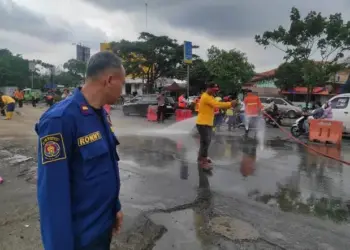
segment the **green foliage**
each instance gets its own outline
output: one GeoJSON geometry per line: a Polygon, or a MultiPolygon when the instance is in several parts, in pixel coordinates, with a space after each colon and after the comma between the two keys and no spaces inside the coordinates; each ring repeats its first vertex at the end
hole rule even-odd
{"type": "MultiPolygon", "coordinates": [[[[193,93],[199,93],[201,90],[205,89],[205,83],[209,81],[212,77],[208,69],[205,61],[199,58],[192,61],[192,64],[190,64],[190,91],[193,93]]],[[[182,80],[186,80],[187,78],[187,65],[181,64],[177,69],[177,71],[175,77],[178,79],[182,80]]]]}
{"type": "Polygon", "coordinates": [[[277,82],[276,85],[283,89],[294,87],[297,85],[307,87],[310,92],[314,86],[321,86],[326,84],[335,73],[345,66],[337,61],[344,57],[344,52],[350,50],[350,22],[344,23],[341,14],[339,13],[325,17],[314,11],[309,12],[307,16],[302,19],[298,8],[292,8],[290,16],[291,23],[289,29],[279,26],[276,30],[263,32],[263,35],[255,35],[256,42],[266,48],[272,46],[284,52],[285,54],[284,59],[287,61],[279,67],[276,73],[277,82]]]}
{"type": "Polygon", "coordinates": [[[63,67],[64,71],[57,72],[54,79],[54,82],[60,85],[63,85],[69,87],[75,87],[81,84],[84,78],[86,67],[86,63],[75,59],[69,59],[65,64],[64,62],[63,67]]]}
{"type": "Polygon", "coordinates": [[[254,74],[254,66],[248,62],[246,55],[244,53],[234,49],[229,51],[221,50],[213,45],[212,47],[208,49],[208,62],[206,63],[209,73],[215,80],[220,86],[223,90],[235,92],[241,89],[242,84],[250,80],[254,74]]]}
{"type": "MultiPolygon", "coordinates": [[[[138,40],[136,41],[132,41],[122,40],[118,42],[113,42],[111,43],[113,51],[121,57],[124,61],[124,66],[129,76],[143,78],[145,79],[152,90],[155,80],[161,77],[166,77],[171,78],[176,76],[179,66],[183,64],[183,44],[179,44],[176,39],[172,39],[167,36],[157,36],[147,32],[142,32],[138,40]]],[[[194,59],[196,59],[197,55],[194,55],[194,59]]],[[[198,46],[194,46],[193,48],[198,48],[198,46]]]]}
{"type": "Polygon", "coordinates": [[[23,59],[20,55],[13,55],[9,50],[5,49],[0,49],[0,87],[5,86],[13,86],[24,87],[29,86],[31,73],[30,74],[28,60],[23,59]]]}

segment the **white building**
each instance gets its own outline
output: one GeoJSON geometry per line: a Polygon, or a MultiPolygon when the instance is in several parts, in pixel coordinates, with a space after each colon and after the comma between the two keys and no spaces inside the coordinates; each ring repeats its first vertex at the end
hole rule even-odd
{"type": "Polygon", "coordinates": [[[126,78],[126,80],[122,90],[122,95],[130,95],[134,92],[136,91],[139,95],[142,95],[143,93],[143,82],[144,82],[142,78],[136,78],[134,79],[130,78],[126,78]]]}

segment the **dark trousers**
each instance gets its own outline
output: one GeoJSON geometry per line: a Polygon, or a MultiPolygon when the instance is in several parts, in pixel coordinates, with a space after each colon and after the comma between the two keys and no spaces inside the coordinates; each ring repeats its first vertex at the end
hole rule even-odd
{"type": "Polygon", "coordinates": [[[109,229],[97,238],[94,240],[88,245],[84,247],[76,249],[77,250],[110,250],[110,246],[112,235],[112,229],[109,229]]]}
{"type": "Polygon", "coordinates": [[[208,156],[208,152],[211,141],[212,133],[212,128],[211,126],[203,125],[198,125],[198,124],[196,125],[200,136],[200,146],[198,156],[203,158],[207,158],[208,156]]]}
{"type": "Polygon", "coordinates": [[[51,99],[47,100],[47,102],[48,106],[49,104],[49,107],[53,106],[54,102],[54,99],[51,99]]]}
{"type": "Polygon", "coordinates": [[[157,113],[157,121],[159,122],[163,122],[165,117],[165,105],[161,106],[158,106],[157,113]]]}
{"type": "Polygon", "coordinates": [[[1,110],[1,114],[2,116],[6,116],[6,113],[4,108],[2,109],[1,110]]]}
{"type": "Polygon", "coordinates": [[[18,102],[19,107],[22,108],[23,106],[23,99],[19,99],[18,102]]]}
{"type": "Polygon", "coordinates": [[[36,107],[36,99],[34,98],[32,98],[32,106],[35,107],[36,107]]]}

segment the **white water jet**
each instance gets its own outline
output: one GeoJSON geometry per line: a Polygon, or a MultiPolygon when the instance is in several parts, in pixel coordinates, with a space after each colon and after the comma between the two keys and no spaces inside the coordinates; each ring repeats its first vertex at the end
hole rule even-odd
{"type": "Polygon", "coordinates": [[[195,116],[179,122],[177,122],[163,129],[164,132],[173,133],[173,132],[178,133],[190,133],[196,125],[196,121],[197,117],[195,116]]]}
{"type": "Polygon", "coordinates": [[[256,137],[258,141],[258,145],[261,150],[264,150],[265,140],[265,135],[266,125],[265,120],[261,117],[259,117],[257,121],[256,128],[256,137]]]}

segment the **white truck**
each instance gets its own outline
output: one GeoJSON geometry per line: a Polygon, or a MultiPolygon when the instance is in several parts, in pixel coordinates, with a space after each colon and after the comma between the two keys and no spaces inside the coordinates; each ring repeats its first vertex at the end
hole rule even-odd
{"type": "Polygon", "coordinates": [[[344,129],[344,133],[350,133],[350,102],[349,104],[350,97],[350,93],[344,93],[346,94],[341,94],[333,97],[329,100],[331,103],[332,107],[333,119],[331,120],[335,120],[343,122],[344,129]]]}

